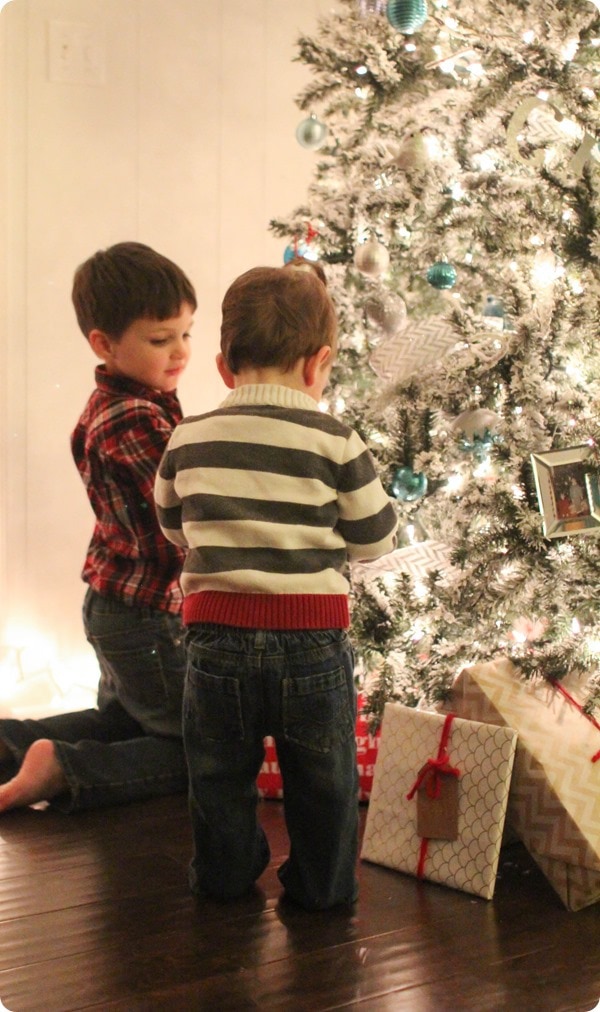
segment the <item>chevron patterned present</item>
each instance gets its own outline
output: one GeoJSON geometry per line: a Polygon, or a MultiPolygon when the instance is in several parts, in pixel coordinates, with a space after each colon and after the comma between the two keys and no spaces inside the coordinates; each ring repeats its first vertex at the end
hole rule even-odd
{"type": "Polygon", "coordinates": [[[352,566],[352,580],[355,585],[361,583],[368,584],[379,578],[383,578],[387,574],[398,575],[405,572],[415,580],[425,580],[429,572],[435,569],[442,571],[449,567],[450,551],[443,542],[428,539],[423,542],[397,549],[374,561],[357,563],[352,566]]]}
{"type": "Polygon", "coordinates": [[[547,683],[531,685],[520,679],[509,659],[469,667],[458,676],[448,706],[463,717],[514,727],[519,733],[510,795],[507,819],[569,910],[578,910],[600,900],[600,761],[591,762],[600,748],[600,732],[569,700],[547,683]]]}
{"type": "Polygon", "coordinates": [[[426,319],[410,323],[405,330],[379,345],[370,357],[370,366],[380,379],[388,382],[399,381],[424,368],[426,364],[437,362],[457,345],[457,337],[451,325],[442,317],[431,317],[426,319]]]}
{"type": "Polygon", "coordinates": [[[459,718],[450,720],[442,714],[413,709],[398,703],[386,703],[381,729],[381,739],[361,852],[362,859],[490,899],[494,891],[517,736],[512,729],[459,718]],[[445,789],[442,783],[438,792],[434,771],[454,781],[455,791],[448,791],[448,806],[444,802],[445,789]],[[431,801],[419,796],[419,787],[431,797],[431,801]],[[429,820],[430,830],[424,828],[423,815],[429,820]],[[438,820],[435,810],[439,802],[442,809],[438,820]]]}

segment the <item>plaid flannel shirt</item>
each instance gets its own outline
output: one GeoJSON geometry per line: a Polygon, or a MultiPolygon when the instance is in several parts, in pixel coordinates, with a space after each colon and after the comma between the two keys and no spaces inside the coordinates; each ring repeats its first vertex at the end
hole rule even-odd
{"type": "Polygon", "coordinates": [[[175,613],[180,611],[182,599],[179,577],[185,553],[165,538],[157,522],[153,493],[156,472],[171,432],[183,416],[176,393],[160,393],[127,378],[107,374],[104,365],[96,368],[96,386],[71,437],[72,452],[95,515],[96,521],[81,577],[98,593],[138,606],[145,606],[175,613]]]}

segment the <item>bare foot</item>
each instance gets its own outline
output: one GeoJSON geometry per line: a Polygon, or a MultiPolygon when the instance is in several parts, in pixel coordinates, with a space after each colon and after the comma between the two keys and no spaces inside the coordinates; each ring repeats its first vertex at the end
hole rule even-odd
{"type": "Polygon", "coordinates": [[[0,787],[0,813],[15,808],[49,800],[67,789],[68,784],[54,751],[54,743],[46,739],[39,739],[30,746],[15,777],[0,787]]]}

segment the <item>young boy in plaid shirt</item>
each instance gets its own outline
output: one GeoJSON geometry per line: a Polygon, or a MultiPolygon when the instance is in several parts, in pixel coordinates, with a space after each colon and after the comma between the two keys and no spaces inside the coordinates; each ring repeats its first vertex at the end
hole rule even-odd
{"type": "Polygon", "coordinates": [[[81,577],[88,585],[83,608],[84,629],[101,666],[96,708],[37,720],[0,720],[0,757],[7,782],[0,786],[0,811],[48,799],[65,812],[103,806],[187,789],[187,775],[181,733],[181,707],[185,665],[179,577],[184,553],[163,536],[156,519],[153,491],[156,470],[171,432],[183,416],[175,389],[190,355],[190,330],[197,303],[193,286],[178,266],[143,243],[123,242],[92,255],[75,273],[72,296],[78,324],[101,363],[96,370],[96,386],[72,435],[72,451],[95,515],[95,525],[81,577]]]}

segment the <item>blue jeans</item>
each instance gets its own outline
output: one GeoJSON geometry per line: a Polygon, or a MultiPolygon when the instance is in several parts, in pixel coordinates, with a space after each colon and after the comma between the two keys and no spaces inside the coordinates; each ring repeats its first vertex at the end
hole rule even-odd
{"type": "Polygon", "coordinates": [[[355,733],[356,705],[351,645],[344,630],[296,631],[252,630],[200,623],[187,630],[188,665],[184,695],[184,741],[190,778],[190,807],[194,838],[194,853],[190,870],[190,886],[195,893],[226,899],[243,895],[263,872],[270,859],[269,845],[257,818],[257,777],[264,758],[264,736],[274,737],[283,781],[285,814],[290,841],[290,855],[277,872],[288,897],[308,909],[325,909],[340,903],[351,903],[357,896],[356,866],[358,839],[358,782],[355,733]]]}
{"type": "Polygon", "coordinates": [[[83,607],[84,626],[87,638],[95,650],[100,667],[97,708],[52,716],[38,720],[0,720],[0,738],[12,752],[15,764],[19,764],[30,745],[37,739],[48,738],[54,742],[55,753],[69,786],[69,792],[54,799],[53,806],[67,812],[122,803],[154,796],[185,791],[188,783],[182,736],[181,716],[185,662],[184,632],[180,617],[153,609],[132,607],[112,599],[104,598],[88,588],[83,607]]]}

